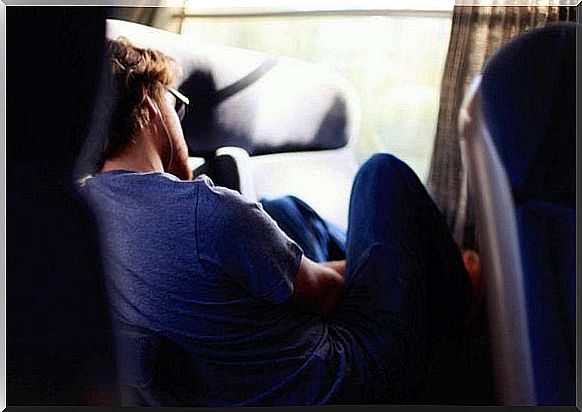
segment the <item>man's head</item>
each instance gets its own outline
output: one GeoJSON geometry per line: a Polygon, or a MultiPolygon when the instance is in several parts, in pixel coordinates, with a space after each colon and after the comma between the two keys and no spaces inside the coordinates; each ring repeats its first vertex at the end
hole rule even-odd
{"type": "Polygon", "coordinates": [[[111,84],[116,98],[115,108],[113,112],[110,130],[104,152],[104,161],[122,158],[130,153],[133,147],[141,147],[145,140],[157,151],[165,171],[172,173],[183,179],[188,179],[192,177],[187,163],[188,151],[178,116],[175,109],[180,102],[180,94],[171,89],[177,77],[177,67],[171,58],[158,51],[134,46],[126,39],[120,38],[116,40],[108,40],[108,54],[112,78],[111,84]]]}

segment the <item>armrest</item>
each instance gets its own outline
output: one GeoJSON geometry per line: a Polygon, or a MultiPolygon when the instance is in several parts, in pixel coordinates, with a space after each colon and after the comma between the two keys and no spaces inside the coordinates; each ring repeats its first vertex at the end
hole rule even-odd
{"type": "Polygon", "coordinates": [[[257,197],[254,185],[252,169],[248,152],[242,148],[234,147],[223,147],[215,151],[215,162],[214,166],[216,174],[222,177],[222,185],[237,190],[248,199],[252,201],[256,201],[257,197]]]}

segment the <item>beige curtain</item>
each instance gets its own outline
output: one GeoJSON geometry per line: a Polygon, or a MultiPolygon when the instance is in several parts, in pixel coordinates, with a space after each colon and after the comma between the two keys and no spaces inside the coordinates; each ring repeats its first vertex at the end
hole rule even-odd
{"type": "MultiPolygon", "coordinates": [[[[427,184],[429,192],[445,216],[460,245],[469,248],[476,248],[474,233],[474,223],[471,192],[466,199],[460,194],[463,171],[458,140],[457,117],[461,103],[471,81],[480,71],[486,59],[503,44],[519,33],[556,21],[576,21],[576,6],[506,6],[492,5],[490,6],[455,6],[454,10],[450,43],[442,81],[437,129],[427,184]]],[[[536,4],[530,0],[519,4],[536,4]]],[[[503,0],[503,4],[508,4],[507,0],[503,0]]]]}
{"type": "Polygon", "coordinates": [[[175,7],[182,1],[154,0],[134,0],[132,7],[114,7],[109,17],[146,25],[165,30],[174,28],[172,24],[175,16],[181,14],[184,7],[175,7]],[[170,5],[175,6],[170,8],[170,5]]]}

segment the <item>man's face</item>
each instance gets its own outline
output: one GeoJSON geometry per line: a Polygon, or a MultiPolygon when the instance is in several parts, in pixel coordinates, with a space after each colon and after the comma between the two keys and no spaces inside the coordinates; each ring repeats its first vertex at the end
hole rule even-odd
{"type": "Polygon", "coordinates": [[[160,104],[161,117],[162,123],[167,134],[167,138],[166,142],[162,141],[162,147],[165,149],[162,154],[162,160],[170,163],[165,166],[167,172],[173,174],[183,180],[192,180],[192,171],[188,164],[188,148],[183,133],[182,127],[178,115],[175,110],[176,102],[176,98],[167,89],[163,94],[160,104]]]}

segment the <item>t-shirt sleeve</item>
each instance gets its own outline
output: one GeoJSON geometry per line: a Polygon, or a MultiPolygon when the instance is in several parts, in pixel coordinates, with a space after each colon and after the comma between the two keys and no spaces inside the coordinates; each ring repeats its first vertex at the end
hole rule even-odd
{"type": "Polygon", "coordinates": [[[237,192],[226,188],[213,186],[209,178],[205,185],[201,185],[198,200],[196,219],[199,257],[204,264],[223,272],[256,297],[262,298],[276,304],[285,302],[293,292],[293,280],[299,269],[300,261],[303,253],[300,247],[281,230],[277,224],[264,210],[260,203],[249,201],[237,192]]]}

